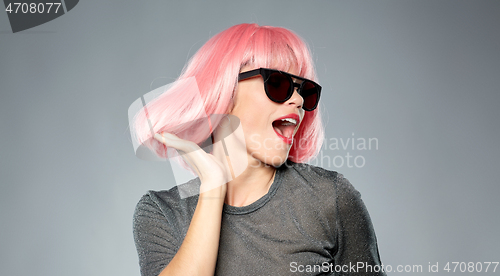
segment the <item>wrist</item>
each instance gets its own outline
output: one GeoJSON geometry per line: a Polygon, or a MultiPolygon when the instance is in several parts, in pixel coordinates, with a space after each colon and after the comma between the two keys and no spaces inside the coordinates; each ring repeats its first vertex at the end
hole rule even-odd
{"type": "Polygon", "coordinates": [[[202,183],[201,187],[200,188],[199,201],[212,202],[220,204],[223,204],[225,199],[226,193],[226,184],[220,185],[213,185],[206,183],[202,183]]]}

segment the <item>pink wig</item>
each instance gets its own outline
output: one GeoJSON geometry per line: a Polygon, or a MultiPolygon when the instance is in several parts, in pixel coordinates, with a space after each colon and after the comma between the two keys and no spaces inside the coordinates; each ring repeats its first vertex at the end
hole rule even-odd
{"type": "MultiPolygon", "coordinates": [[[[186,95],[178,86],[174,86],[167,92],[168,96],[161,96],[146,105],[147,110],[142,109],[135,117],[133,132],[138,142],[146,145],[154,151],[161,157],[165,157],[166,151],[164,145],[151,138],[153,133],[167,132],[179,135],[188,130],[179,122],[201,119],[206,115],[217,114],[225,114],[231,111],[233,95],[238,84],[238,75],[242,66],[249,66],[253,68],[269,68],[284,71],[295,69],[299,76],[313,80],[317,80],[309,49],[302,39],[289,30],[280,27],[260,26],[256,24],[239,24],[231,27],[213,37],[201,47],[197,53],[193,56],[185,67],[178,80],[195,77],[203,105],[193,106],[190,95],[186,95]],[[153,132],[149,124],[145,124],[147,117],[150,121],[153,132]]],[[[320,113],[320,106],[313,111],[306,112],[289,153],[289,159],[294,162],[299,163],[305,162],[315,156],[319,151],[323,141],[323,129],[320,113]]],[[[196,133],[190,133],[189,140],[199,144],[206,140],[210,135],[210,131],[200,131],[196,133]]],[[[212,122],[211,129],[216,127],[219,122],[212,122]]]]}

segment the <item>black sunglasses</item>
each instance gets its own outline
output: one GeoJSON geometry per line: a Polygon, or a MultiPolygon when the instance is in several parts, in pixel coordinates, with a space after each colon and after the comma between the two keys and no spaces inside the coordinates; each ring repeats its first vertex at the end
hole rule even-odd
{"type": "Polygon", "coordinates": [[[259,75],[263,76],[265,92],[269,99],[278,103],[282,103],[288,100],[292,97],[295,87],[298,87],[297,91],[304,101],[302,108],[307,111],[312,111],[317,107],[320,97],[321,89],[320,85],[310,80],[284,72],[276,70],[264,68],[259,68],[251,71],[240,73],[237,80],[240,81],[259,75]],[[295,83],[293,79],[301,80],[303,83],[295,83]]]}

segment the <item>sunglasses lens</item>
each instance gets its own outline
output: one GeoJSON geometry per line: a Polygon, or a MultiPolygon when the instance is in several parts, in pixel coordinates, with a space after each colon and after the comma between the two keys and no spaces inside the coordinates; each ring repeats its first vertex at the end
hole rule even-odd
{"type": "Polygon", "coordinates": [[[317,104],[318,100],[318,88],[314,83],[306,81],[303,85],[302,87],[301,96],[303,97],[304,101],[303,108],[306,110],[311,110],[315,108],[317,104]]]}
{"type": "Polygon", "coordinates": [[[287,99],[291,84],[287,76],[283,74],[276,72],[272,72],[269,76],[265,82],[268,95],[273,101],[278,102],[282,102],[287,99]]]}
{"type": "MultiPolygon", "coordinates": [[[[262,75],[264,77],[265,89],[268,96],[271,100],[278,103],[282,103],[289,99],[292,95],[294,91],[292,78],[288,74],[268,69],[266,69],[262,75]]],[[[319,101],[319,97],[320,87],[313,82],[306,80],[305,79],[301,86],[299,94],[303,97],[304,101],[303,106],[304,110],[311,111],[315,109],[319,101]]]]}

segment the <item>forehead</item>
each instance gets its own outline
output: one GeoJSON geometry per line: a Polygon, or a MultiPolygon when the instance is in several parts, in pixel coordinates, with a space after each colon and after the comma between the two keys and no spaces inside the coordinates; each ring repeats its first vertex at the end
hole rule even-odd
{"type": "Polygon", "coordinates": [[[273,61],[275,62],[257,62],[247,63],[243,64],[240,70],[240,72],[250,71],[251,70],[261,68],[265,68],[277,70],[284,72],[286,72],[293,75],[300,76],[300,68],[302,67],[295,63],[289,62],[277,61],[273,61]]]}
{"type": "Polygon", "coordinates": [[[287,72],[294,75],[302,76],[303,72],[303,68],[307,67],[302,60],[297,58],[296,51],[284,41],[274,41],[264,47],[248,47],[246,54],[246,58],[242,63],[241,69],[246,66],[248,69],[267,68],[287,72]]]}
{"type": "Polygon", "coordinates": [[[290,67],[286,72],[287,72],[293,75],[300,76],[299,73],[300,75],[300,70],[299,70],[297,65],[294,65],[290,67]]]}
{"type": "MultiPolygon", "coordinates": [[[[248,64],[243,66],[242,66],[240,70],[240,73],[249,71],[260,68],[265,68],[272,69],[291,74],[291,75],[299,76],[299,72],[300,72],[295,65],[288,68],[284,68],[279,66],[266,66],[266,67],[251,65],[252,64],[248,64]]],[[[297,81],[301,81],[299,80],[297,78],[297,81]]],[[[292,76],[292,78],[296,79],[292,76]]]]}

